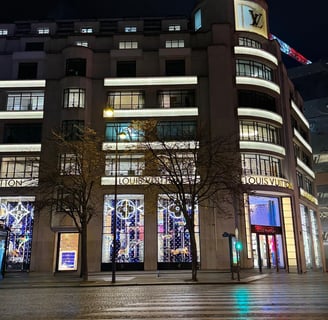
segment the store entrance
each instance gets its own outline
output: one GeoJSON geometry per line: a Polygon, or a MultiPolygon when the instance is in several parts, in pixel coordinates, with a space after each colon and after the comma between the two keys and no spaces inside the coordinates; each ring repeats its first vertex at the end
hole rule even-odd
{"type": "Polygon", "coordinates": [[[256,233],[252,233],[252,240],[253,260],[255,268],[259,268],[261,273],[263,268],[268,269],[276,269],[277,271],[284,268],[284,258],[283,253],[282,238],[281,234],[276,234],[262,233],[258,232],[256,233]]]}

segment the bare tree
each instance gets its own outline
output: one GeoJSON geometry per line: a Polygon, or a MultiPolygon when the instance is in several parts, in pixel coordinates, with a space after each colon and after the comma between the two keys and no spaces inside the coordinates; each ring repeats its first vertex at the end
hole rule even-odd
{"type": "Polygon", "coordinates": [[[70,217],[73,221],[81,237],[81,276],[85,282],[88,280],[88,255],[87,251],[88,233],[88,225],[91,220],[96,214],[96,203],[100,200],[97,188],[104,169],[104,156],[101,150],[101,141],[94,130],[87,127],[83,129],[78,128],[77,131],[76,139],[71,140],[59,133],[53,132],[53,136],[56,144],[59,158],[58,166],[48,163],[43,163],[42,168],[43,168],[41,182],[41,194],[36,205],[40,208],[47,206],[51,206],[52,210],[70,217]]]}
{"type": "Polygon", "coordinates": [[[137,130],[144,135],[144,141],[140,143],[140,148],[145,149],[145,175],[165,177],[165,182],[161,179],[144,178],[145,184],[154,185],[173,202],[183,215],[190,237],[190,244],[192,271],[192,280],[197,282],[197,269],[198,263],[197,244],[195,232],[195,214],[198,206],[207,207],[214,206],[220,212],[226,212],[226,203],[233,205],[237,196],[242,194],[240,157],[235,148],[235,137],[224,137],[210,141],[206,141],[201,137],[197,140],[190,140],[190,132],[182,132],[177,141],[169,142],[158,134],[158,125],[157,121],[148,120],[135,122],[132,125],[133,130],[137,130]]]}

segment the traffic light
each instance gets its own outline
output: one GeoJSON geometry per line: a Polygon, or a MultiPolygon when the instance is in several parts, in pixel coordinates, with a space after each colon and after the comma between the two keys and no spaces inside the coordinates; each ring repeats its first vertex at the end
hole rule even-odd
{"type": "Polygon", "coordinates": [[[241,242],[239,241],[237,241],[235,245],[235,247],[237,251],[241,251],[243,247],[241,242]]]}

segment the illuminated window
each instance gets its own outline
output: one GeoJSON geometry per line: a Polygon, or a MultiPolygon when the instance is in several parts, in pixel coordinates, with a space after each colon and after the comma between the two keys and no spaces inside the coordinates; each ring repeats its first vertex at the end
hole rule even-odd
{"type": "Polygon", "coordinates": [[[171,24],[173,25],[169,25],[168,30],[169,31],[181,31],[181,25],[177,24],[171,24]]]}
{"type": "Polygon", "coordinates": [[[128,33],[131,32],[137,32],[137,27],[135,26],[126,26],[124,29],[124,31],[128,33]]]}
{"type": "Polygon", "coordinates": [[[38,28],[37,29],[37,33],[41,35],[42,34],[48,34],[50,33],[50,29],[47,27],[40,27],[38,28]]]}
{"type": "Polygon", "coordinates": [[[195,31],[198,31],[202,26],[202,20],[201,9],[199,9],[195,12],[194,19],[194,25],[195,31]]]}
{"type": "Polygon", "coordinates": [[[194,180],[196,169],[197,155],[193,153],[189,152],[178,152],[173,155],[163,153],[163,154],[159,155],[161,161],[158,161],[158,169],[161,175],[166,176],[164,175],[169,175],[173,173],[176,176],[182,177],[183,176],[187,177],[188,181],[194,180]]]}
{"type": "Polygon", "coordinates": [[[138,47],[138,42],[134,41],[120,41],[119,44],[119,49],[137,49],[138,47]]]}
{"type": "Polygon", "coordinates": [[[59,233],[58,259],[58,263],[57,267],[58,271],[76,271],[78,262],[79,242],[79,233],[59,233]]]}
{"type": "Polygon", "coordinates": [[[109,92],[108,97],[108,106],[109,106],[115,109],[139,109],[144,108],[144,92],[142,91],[118,91],[114,92],[109,92]]]}
{"type": "Polygon", "coordinates": [[[243,76],[259,78],[270,81],[273,81],[273,70],[267,66],[261,63],[255,61],[247,60],[237,59],[236,64],[236,70],[237,76],[243,76]]]}
{"type": "Polygon", "coordinates": [[[64,90],[64,108],[84,108],[85,106],[85,89],[77,88],[70,88],[64,90]]]}
{"type": "Polygon", "coordinates": [[[165,47],[168,48],[182,48],[186,45],[184,45],[184,40],[169,40],[165,41],[165,47]]]}
{"type": "Polygon", "coordinates": [[[68,154],[64,153],[66,154],[61,154],[59,155],[60,159],[59,158],[60,170],[60,174],[63,175],[79,175],[80,173],[80,168],[79,164],[80,162],[77,155],[75,154],[68,154]]]}
{"type": "Polygon", "coordinates": [[[113,242],[113,232],[114,214],[116,214],[116,244],[117,250],[116,263],[140,263],[144,261],[144,195],[130,194],[125,195],[119,194],[117,196],[116,213],[115,208],[114,195],[105,195],[104,203],[103,222],[102,247],[102,263],[110,263],[112,258],[113,242]]]}
{"type": "Polygon", "coordinates": [[[170,91],[160,91],[158,94],[158,98],[159,106],[162,108],[173,108],[194,107],[195,105],[194,96],[194,92],[190,90],[174,90],[170,91]]]}
{"type": "Polygon", "coordinates": [[[0,36],[3,36],[8,35],[8,29],[0,29],[0,36]]]}
{"type": "Polygon", "coordinates": [[[16,111],[37,110],[43,110],[44,104],[44,92],[42,91],[26,91],[21,92],[8,92],[6,111],[16,111]]]}
{"type": "Polygon", "coordinates": [[[34,197],[28,197],[18,196],[20,197],[0,198],[1,212],[1,218],[4,222],[4,224],[10,228],[10,232],[8,232],[7,244],[5,262],[5,270],[16,271],[29,271],[30,267],[31,253],[33,235],[34,213],[34,197]]]}
{"type": "Polygon", "coordinates": [[[15,156],[13,157],[3,157],[1,160],[1,178],[11,179],[16,178],[37,178],[39,175],[39,167],[40,157],[21,157],[15,156]]]}
{"type": "Polygon", "coordinates": [[[243,141],[254,141],[267,142],[275,144],[280,144],[280,137],[278,128],[275,127],[271,125],[254,121],[249,121],[241,120],[240,123],[240,139],[243,141]]]}
{"type": "Polygon", "coordinates": [[[82,27],[80,30],[81,33],[90,33],[88,34],[93,33],[93,28],[91,27],[82,27]]]}
{"type": "Polygon", "coordinates": [[[261,43],[252,39],[244,37],[239,37],[238,40],[238,44],[241,46],[251,47],[261,49],[261,43]]]}
{"type": "Polygon", "coordinates": [[[271,156],[260,154],[250,154],[245,153],[241,154],[242,164],[243,175],[262,175],[269,176],[282,177],[281,168],[281,163],[280,159],[271,156]]]}
{"type": "MultiPolygon", "coordinates": [[[[169,198],[167,195],[162,194],[158,196],[157,219],[158,241],[158,263],[189,263],[192,261],[190,244],[190,237],[189,230],[187,229],[184,216],[176,202],[169,198]]],[[[199,225],[198,208],[196,205],[194,215],[194,229],[198,253],[198,260],[199,258],[199,225]]]]}
{"type": "Polygon", "coordinates": [[[127,141],[132,141],[130,142],[139,141],[143,141],[144,139],[144,132],[139,128],[134,128],[132,123],[130,122],[108,122],[110,123],[106,123],[105,136],[105,140],[109,142],[115,142],[117,136],[118,142],[122,142],[119,137],[120,133],[125,133],[127,136],[127,141]]]}
{"type": "Polygon", "coordinates": [[[106,154],[105,173],[106,176],[114,176],[116,171],[116,165],[117,167],[117,174],[120,176],[135,176],[142,175],[144,168],[144,155],[140,154],[124,154],[118,155],[118,159],[117,163],[114,155],[108,154],[107,156],[106,154]]]}
{"type": "Polygon", "coordinates": [[[75,41],[75,45],[78,46],[88,47],[88,42],[86,41],[75,41]]]}

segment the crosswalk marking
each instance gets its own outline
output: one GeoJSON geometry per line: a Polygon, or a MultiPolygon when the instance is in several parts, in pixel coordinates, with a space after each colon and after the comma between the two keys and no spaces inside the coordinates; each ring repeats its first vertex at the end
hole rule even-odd
{"type": "Polygon", "coordinates": [[[319,320],[328,319],[328,289],[323,289],[310,284],[302,290],[292,290],[286,285],[281,285],[275,288],[256,286],[246,286],[228,287],[222,286],[208,289],[199,293],[181,292],[176,293],[172,292],[158,293],[151,297],[146,301],[136,301],[126,305],[103,309],[101,311],[83,315],[78,319],[97,319],[160,320],[179,320],[183,319],[192,320],[255,320],[272,319],[295,320],[308,319],[319,320]]]}

